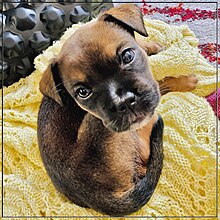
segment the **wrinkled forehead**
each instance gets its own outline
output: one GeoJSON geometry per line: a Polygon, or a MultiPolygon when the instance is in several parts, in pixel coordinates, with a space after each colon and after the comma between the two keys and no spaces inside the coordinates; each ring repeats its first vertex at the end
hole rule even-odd
{"type": "Polygon", "coordinates": [[[101,21],[97,22],[92,22],[82,26],[77,30],[75,32],[66,42],[63,47],[60,54],[61,56],[65,56],[69,55],[74,58],[74,56],[87,56],[92,54],[97,55],[101,54],[104,57],[109,57],[113,56],[117,53],[117,49],[125,45],[130,43],[130,44],[134,43],[133,37],[123,29],[116,25],[112,23],[101,21]]]}
{"type": "Polygon", "coordinates": [[[61,65],[62,71],[66,72],[65,74],[71,75],[71,77],[77,77],[81,76],[81,78],[92,75],[96,74],[97,75],[103,76],[103,73],[108,74],[111,72],[116,71],[117,66],[117,54],[119,49],[125,47],[130,47],[135,44],[135,40],[131,35],[121,28],[114,24],[101,21],[97,22],[94,22],[84,25],[75,32],[66,42],[62,48],[58,58],[61,65]]]}

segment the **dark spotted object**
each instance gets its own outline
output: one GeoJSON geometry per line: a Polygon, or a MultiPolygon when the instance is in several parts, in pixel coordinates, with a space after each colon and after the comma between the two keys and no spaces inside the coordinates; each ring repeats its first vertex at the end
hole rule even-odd
{"type": "Polygon", "coordinates": [[[99,1],[91,0],[24,0],[7,0],[6,3],[1,3],[0,7],[1,11],[0,16],[0,54],[1,58],[0,69],[0,87],[4,86],[8,86],[19,80],[20,78],[28,76],[34,70],[34,66],[33,62],[35,57],[41,52],[51,45],[54,40],[58,40],[66,29],[68,27],[79,22],[86,22],[97,16],[100,12],[113,7],[112,0],[103,0],[99,1]]]}

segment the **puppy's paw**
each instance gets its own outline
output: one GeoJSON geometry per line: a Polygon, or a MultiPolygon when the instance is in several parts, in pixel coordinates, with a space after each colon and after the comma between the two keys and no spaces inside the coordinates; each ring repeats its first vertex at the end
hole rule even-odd
{"type": "Polygon", "coordinates": [[[151,54],[156,54],[160,52],[165,50],[166,48],[164,45],[158,42],[152,42],[153,44],[154,49],[153,47],[154,51],[153,49],[153,52],[156,52],[151,54]]]}
{"type": "Polygon", "coordinates": [[[191,91],[195,89],[198,82],[198,79],[195,74],[189,74],[191,75],[183,76],[179,76],[178,78],[172,77],[167,77],[163,80],[159,81],[160,92],[162,96],[169,92],[187,92],[191,91]]]}
{"type": "Polygon", "coordinates": [[[166,47],[162,44],[158,42],[147,42],[146,44],[146,48],[145,50],[149,56],[152,55],[154,55],[166,49],[166,47]]]}
{"type": "Polygon", "coordinates": [[[195,89],[198,82],[198,79],[195,74],[191,74],[187,76],[181,76],[181,80],[180,81],[182,82],[178,82],[182,84],[181,86],[181,90],[184,91],[191,91],[195,89]]]}
{"type": "Polygon", "coordinates": [[[166,47],[162,44],[158,42],[147,42],[139,38],[137,38],[137,42],[142,49],[144,49],[144,50],[147,54],[148,56],[156,54],[166,49],[166,47]]]}

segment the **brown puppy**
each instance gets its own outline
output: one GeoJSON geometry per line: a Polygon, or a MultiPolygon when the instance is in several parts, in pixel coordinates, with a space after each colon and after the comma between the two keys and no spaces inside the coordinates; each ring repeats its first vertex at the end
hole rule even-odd
{"type": "MultiPolygon", "coordinates": [[[[154,111],[159,102],[160,97],[159,84],[153,79],[146,54],[150,55],[159,52],[162,48],[159,44],[136,41],[134,37],[134,31],[147,37],[140,10],[136,6],[126,4],[119,7],[110,9],[102,14],[98,19],[81,27],[67,40],[58,56],[44,73],[40,85],[41,92],[45,95],[41,104],[38,120],[38,140],[42,158],[47,171],[56,188],[74,203],[84,207],[89,207],[106,214],[116,216],[126,215],[136,211],[140,208],[149,200],[155,189],[161,173],[163,160],[162,138],[163,126],[163,121],[154,111]]],[[[166,92],[179,90],[172,85],[174,78],[169,78],[160,83],[166,92]]],[[[196,77],[181,78],[186,86],[183,90],[189,90],[194,88],[196,84],[196,77]]]]}

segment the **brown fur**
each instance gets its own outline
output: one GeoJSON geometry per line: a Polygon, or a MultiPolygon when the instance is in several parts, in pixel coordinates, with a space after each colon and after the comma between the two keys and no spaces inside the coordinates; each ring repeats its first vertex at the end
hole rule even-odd
{"type": "MultiPolygon", "coordinates": [[[[134,39],[133,30],[147,37],[140,11],[136,6],[126,4],[117,8],[113,8],[101,15],[97,21],[86,24],[77,31],[68,39],[57,57],[44,73],[40,85],[40,90],[45,96],[42,101],[38,119],[38,140],[42,158],[47,171],[56,188],[74,203],[84,207],[90,207],[106,214],[117,216],[126,215],[138,210],[150,199],[159,179],[162,167],[163,158],[162,139],[163,121],[152,109],[150,121],[142,127],[122,132],[114,132],[103,125],[104,117],[95,109],[77,101],[73,92],[74,88],[73,82],[87,82],[88,78],[93,87],[93,82],[103,82],[113,73],[119,71],[117,67],[115,50],[120,44],[127,45],[137,45],[140,55],[140,62],[144,62],[143,68],[137,62],[138,72],[141,67],[146,74],[143,79],[149,88],[149,94],[158,94],[159,84],[154,80],[146,58],[143,51],[149,55],[155,54],[163,49],[162,45],[153,42],[147,43],[134,39]]],[[[161,88],[166,88],[162,94],[171,91],[187,91],[193,89],[197,83],[194,76],[175,79],[170,77],[159,83],[161,88]],[[184,86],[172,85],[177,84],[179,79],[184,86]]],[[[123,70],[119,78],[126,78],[128,73],[123,70]]],[[[150,105],[155,107],[158,102],[155,98],[150,105]]],[[[139,90],[144,89],[140,85],[139,90]]]]}

